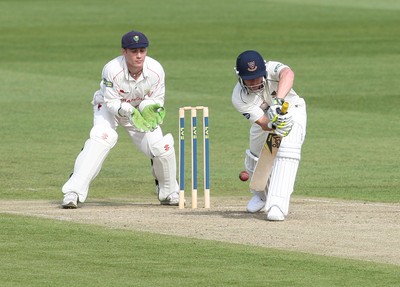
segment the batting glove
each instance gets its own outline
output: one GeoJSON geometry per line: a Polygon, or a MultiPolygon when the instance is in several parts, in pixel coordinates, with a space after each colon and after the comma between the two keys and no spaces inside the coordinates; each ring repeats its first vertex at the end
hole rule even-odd
{"type": "Polygon", "coordinates": [[[288,112],[285,114],[279,114],[276,119],[273,123],[276,126],[278,126],[285,123],[288,124],[293,123],[292,114],[288,112]]]}
{"type": "Polygon", "coordinates": [[[282,105],[285,102],[283,101],[285,100],[281,99],[274,98],[272,104],[268,109],[267,111],[267,115],[270,121],[270,122],[274,123],[277,119],[279,114],[281,113],[282,105]]]}
{"type": "Polygon", "coordinates": [[[282,137],[286,137],[290,132],[291,131],[293,126],[293,122],[288,122],[290,123],[282,123],[279,125],[275,126],[274,133],[282,137]]]}

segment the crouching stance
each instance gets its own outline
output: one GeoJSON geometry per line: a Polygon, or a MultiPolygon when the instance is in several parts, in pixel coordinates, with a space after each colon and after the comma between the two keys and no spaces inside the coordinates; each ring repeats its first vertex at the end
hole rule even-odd
{"type": "Polygon", "coordinates": [[[265,209],[267,220],[276,221],[283,221],[288,214],[290,199],[292,193],[301,156],[301,149],[306,133],[306,103],[292,88],[294,79],[294,73],[288,66],[276,61],[270,61],[266,62],[258,52],[249,50],[242,53],[238,56],[236,63],[236,72],[239,80],[233,91],[232,102],[235,108],[247,119],[251,122],[250,135],[250,144],[245,157],[245,167],[251,178],[254,172],[262,150],[269,134],[273,133],[281,137],[280,146],[273,162],[270,174],[265,174],[266,187],[262,190],[249,190],[254,194],[247,206],[247,212],[254,213],[265,209]],[[280,113],[284,102],[290,104],[287,113],[280,113]]]}
{"type": "Polygon", "coordinates": [[[122,126],[136,147],[151,160],[153,171],[156,181],[156,189],[160,203],[166,205],[178,205],[179,201],[178,186],[176,179],[176,163],[173,136],[169,134],[164,135],[160,126],[165,116],[164,102],[165,94],[165,73],[159,62],[147,56],[148,39],[143,33],[132,31],[125,34],[122,38],[122,55],[112,60],[105,65],[102,72],[102,79],[99,90],[95,92],[93,99],[94,124],[90,132],[90,136],[76,160],[73,173],[61,189],[64,195],[62,208],[77,208],[79,202],[83,203],[87,199],[90,184],[100,172],[102,165],[112,148],[116,145],[118,137],[116,130],[118,126],[122,126]]]}

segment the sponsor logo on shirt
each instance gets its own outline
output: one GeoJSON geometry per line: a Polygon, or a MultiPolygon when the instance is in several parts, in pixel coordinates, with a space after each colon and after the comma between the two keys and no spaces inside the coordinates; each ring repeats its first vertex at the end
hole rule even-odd
{"type": "Polygon", "coordinates": [[[103,78],[103,83],[105,86],[110,88],[113,87],[113,83],[112,82],[107,80],[108,79],[103,78]]]}
{"type": "Polygon", "coordinates": [[[247,119],[251,118],[250,117],[250,114],[248,113],[244,113],[243,116],[247,119]]]}

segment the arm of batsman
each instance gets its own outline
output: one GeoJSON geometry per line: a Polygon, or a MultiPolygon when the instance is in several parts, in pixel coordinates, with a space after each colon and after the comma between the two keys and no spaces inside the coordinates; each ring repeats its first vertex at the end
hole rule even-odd
{"type": "Polygon", "coordinates": [[[153,128],[152,128],[151,124],[145,120],[140,112],[135,108],[133,108],[131,115],[129,118],[131,122],[136,129],[141,132],[149,132],[153,130],[155,129],[153,128]]]}
{"type": "Polygon", "coordinates": [[[141,113],[143,117],[151,126],[154,129],[159,125],[163,123],[163,120],[165,116],[166,112],[165,113],[165,108],[163,107],[159,104],[153,104],[145,107],[143,109],[141,113]]]}

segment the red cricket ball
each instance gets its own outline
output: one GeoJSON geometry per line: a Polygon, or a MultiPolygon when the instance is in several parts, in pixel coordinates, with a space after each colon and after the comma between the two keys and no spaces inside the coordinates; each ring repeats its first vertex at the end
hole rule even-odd
{"type": "Polygon", "coordinates": [[[247,181],[249,178],[249,173],[246,171],[242,171],[241,173],[240,171],[239,178],[241,181],[247,181]]]}

